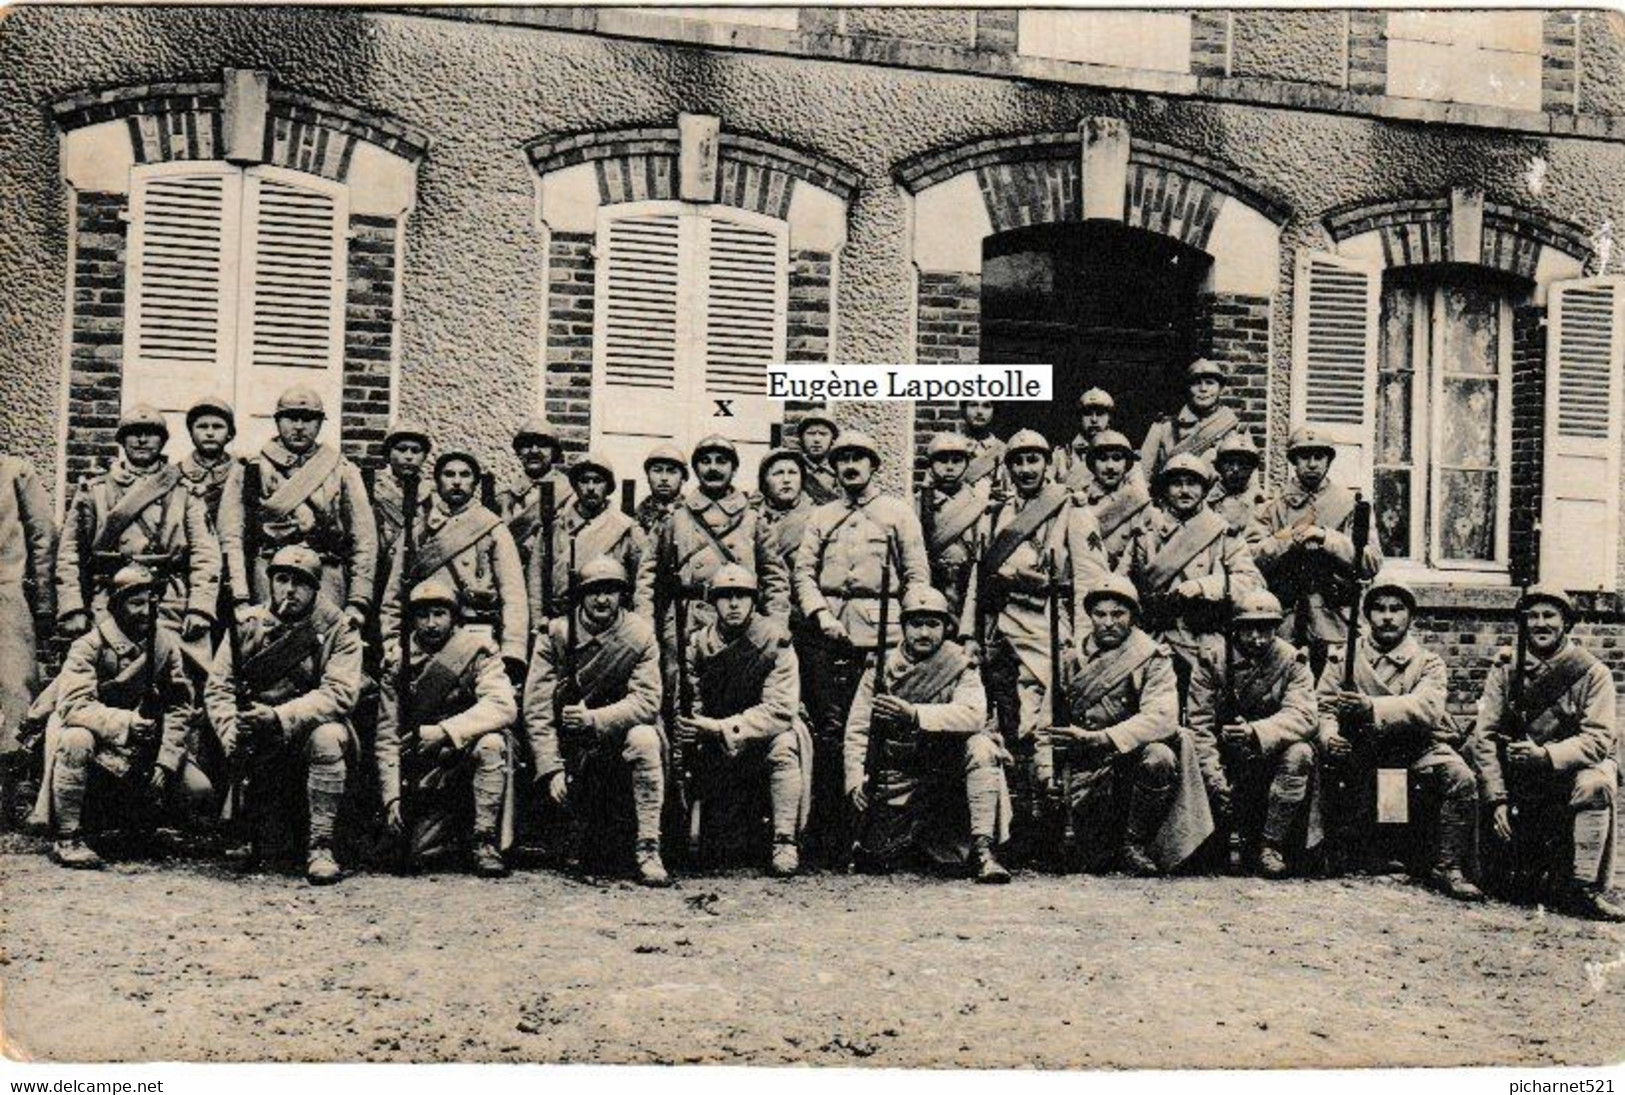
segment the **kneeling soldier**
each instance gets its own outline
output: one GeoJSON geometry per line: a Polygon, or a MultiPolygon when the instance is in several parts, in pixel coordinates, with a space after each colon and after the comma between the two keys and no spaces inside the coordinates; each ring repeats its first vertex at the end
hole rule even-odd
{"type": "Polygon", "coordinates": [[[1147,876],[1175,868],[1206,840],[1213,828],[1191,735],[1179,728],[1177,687],[1170,652],[1136,626],[1140,600],[1131,581],[1119,575],[1108,575],[1087,591],[1083,605],[1092,629],[1063,654],[1062,681],[1071,722],[1047,730],[1055,760],[1055,775],[1063,809],[1070,810],[1082,865],[1093,870],[1104,867],[1115,857],[1123,870],[1147,876]]]}
{"type": "Polygon", "coordinates": [[[861,817],[858,852],[869,865],[889,866],[912,850],[937,863],[965,863],[968,851],[972,875],[981,883],[1007,883],[1011,876],[995,857],[994,848],[1008,837],[1010,800],[1002,768],[1007,756],[986,716],[986,695],[976,666],[958,644],[945,641],[955,621],[941,592],[920,587],[905,595],[902,606],[902,644],[887,654],[884,667],[871,664],[863,675],[846,723],[844,746],[845,788],[855,813],[861,817]],[[969,806],[969,848],[963,831],[965,806],[969,806]]]}
{"type": "Polygon", "coordinates": [[[539,637],[526,684],[522,711],[536,764],[536,775],[554,806],[571,806],[588,828],[601,827],[609,820],[605,795],[613,778],[629,772],[635,818],[637,872],[643,885],[665,886],[670,880],[660,854],[660,827],[664,793],[663,744],[657,726],[661,695],[658,645],[649,622],[621,607],[630,584],[623,566],[609,557],[597,557],[581,568],[567,616],[550,620],[545,633],[539,637]]]}
{"type": "MultiPolygon", "coordinates": [[[[690,798],[690,823],[702,822],[705,838],[736,835],[749,820],[740,805],[760,803],[756,787],[741,790],[742,781],[766,782],[772,834],[771,871],[778,876],[791,876],[799,868],[798,837],[806,816],[810,790],[811,740],[804,725],[797,725],[800,689],[797,659],[783,624],[757,611],[758,579],[743,566],[728,564],[718,568],[711,580],[708,594],[716,619],[694,637],[691,656],[697,704],[693,715],[677,717],[685,782],[690,798]],[[691,811],[704,806],[698,818],[691,811]]],[[[701,835],[690,828],[690,838],[701,835]]]]}
{"type": "Polygon", "coordinates": [[[50,856],[62,866],[81,869],[102,867],[102,859],[81,841],[81,823],[87,796],[103,803],[117,793],[122,801],[103,814],[149,814],[174,783],[193,797],[207,797],[211,790],[199,770],[185,760],[185,737],[192,696],[176,637],[166,629],[153,627],[160,591],[156,577],[143,565],[128,565],[117,570],[108,587],[108,612],[93,629],[74,641],[66,655],[61,674],[36,705],[36,714],[46,716],[46,765],[34,818],[53,827],[56,837],[50,856]],[[101,784],[92,795],[87,790],[92,782],[101,784]],[[184,770],[185,778],[176,782],[174,774],[184,770]]]}
{"type": "MultiPolygon", "coordinates": [[[[1484,895],[1462,873],[1472,854],[1478,802],[1473,774],[1458,751],[1465,737],[1447,711],[1447,673],[1441,657],[1423,648],[1409,633],[1416,606],[1415,594],[1404,583],[1378,578],[1363,597],[1368,629],[1356,643],[1352,690],[1345,690],[1344,648],[1333,649],[1319,683],[1321,741],[1327,753],[1327,770],[1363,787],[1374,788],[1377,768],[1401,768],[1428,785],[1438,800],[1438,847],[1427,882],[1448,896],[1463,901],[1480,901],[1484,895]]],[[[1370,818],[1369,811],[1350,809],[1331,819],[1338,827],[1337,842],[1343,849],[1364,846],[1368,834],[1356,830],[1370,818]]],[[[1349,797],[1354,802],[1372,799],[1369,794],[1349,797]]]]}
{"type": "Polygon", "coordinates": [[[1481,799],[1492,808],[1492,833],[1516,873],[1530,868],[1534,845],[1555,845],[1552,866],[1566,875],[1556,896],[1558,907],[1577,916],[1616,922],[1625,921],[1625,909],[1603,895],[1612,877],[1619,835],[1614,830],[1619,746],[1615,688],[1607,667],[1569,635],[1574,610],[1566,595],[1555,587],[1531,588],[1518,605],[1528,656],[1519,660],[1504,654],[1488,673],[1469,749],[1479,776],[1481,799]]]}
{"type": "MultiPolygon", "coordinates": [[[[334,825],[358,742],[349,720],[359,693],[362,671],[362,643],[358,632],[340,608],[319,594],[324,578],[323,558],[306,545],[279,548],[266,568],[271,593],[267,604],[253,606],[240,624],[241,667],[234,665],[231,643],[222,644],[205,687],[205,706],[229,765],[248,772],[253,798],[240,822],[257,836],[271,816],[267,806],[271,794],[280,794],[291,810],[298,786],[288,775],[301,766],[305,767],[304,796],[308,819],[307,879],[314,885],[333,884],[343,876],[332,852],[334,825]],[[244,703],[239,710],[238,674],[244,703]]],[[[253,863],[248,848],[228,853],[245,865],[253,863]]]]}
{"type": "Polygon", "coordinates": [[[465,810],[465,788],[472,786],[474,856],[476,873],[493,878],[507,874],[502,852],[512,833],[508,731],[519,713],[499,649],[493,639],[459,627],[459,593],[446,581],[433,577],[413,587],[408,596],[412,622],[412,639],[406,677],[411,683],[407,703],[400,702],[398,665],[385,665],[375,750],[380,787],[391,833],[403,834],[409,822],[411,859],[419,864],[447,854],[455,821],[465,810]],[[403,810],[400,715],[408,713],[411,745],[407,760],[409,819],[403,810]]]}
{"type": "Polygon", "coordinates": [[[1213,811],[1230,836],[1232,861],[1240,857],[1244,835],[1250,835],[1261,795],[1266,802],[1256,861],[1261,874],[1273,878],[1287,874],[1284,847],[1306,801],[1316,758],[1312,743],[1316,725],[1315,687],[1305,654],[1275,636],[1283,616],[1278,600],[1266,591],[1254,590],[1237,597],[1226,637],[1212,636],[1205,640],[1191,678],[1187,714],[1213,811]]]}

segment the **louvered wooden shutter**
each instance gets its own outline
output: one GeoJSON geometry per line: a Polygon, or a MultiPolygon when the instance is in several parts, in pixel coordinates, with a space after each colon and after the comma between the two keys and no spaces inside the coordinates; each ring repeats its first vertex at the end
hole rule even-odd
{"type": "Polygon", "coordinates": [[[1600,277],[1553,284],[1549,298],[1540,580],[1572,590],[1614,589],[1617,583],[1620,486],[1621,370],[1625,363],[1625,277],[1600,277]]]}
{"type": "Polygon", "coordinates": [[[1299,252],[1296,277],[1293,355],[1292,424],[1317,428],[1332,442],[1337,452],[1329,477],[1337,483],[1370,492],[1374,395],[1380,306],[1381,268],[1374,263],[1321,252],[1299,252]]]}
{"type": "Polygon", "coordinates": [[[154,404],[171,419],[171,450],[184,451],[183,413],[195,398],[210,391],[229,391],[235,351],[236,267],[241,199],[241,173],[220,165],[188,166],[179,172],[166,165],[135,170],[132,179],[126,282],[129,294],[126,318],[122,401],[126,408],[136,403],[154,404]]]}
{"type": "Polygon", "coordinates": [[[770,425],[782,416],[782,405],[766,397],[768,365],[784,360],[787,277],[787,236],[782,223],[761,218],[754,221],[733,219],[719,210],[708,218],[706,261],[699,267],[704,273],[704,393],[697,406],[696,434],[718,432],[734,441],[741,451],[741,482],[753,482],[756,464],[766,452],[770,425]],[[717,416],[716,400],[728,400],[733,417],[717,416]]]}
{"type": "Polygon", "coordinates": [[[321,393],[336,426],[342,389],[342,374],[348,214],[344,188],[272,168],[255,168],[246,173],[240,333],[238,340],[238,414],[245,443],[255,443],[272,432],[271,417],[277,396],[290,385],[307,384],[321,393]]]}

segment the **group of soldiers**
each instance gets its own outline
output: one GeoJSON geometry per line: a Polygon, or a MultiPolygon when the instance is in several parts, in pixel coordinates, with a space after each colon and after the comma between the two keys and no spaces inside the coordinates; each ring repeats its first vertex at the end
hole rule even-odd
{"type": "Polygon", "coordinates": [[[288,832],[302,837],[310,882],[337,882],[336,830],[375,822],[410,870],[469,856],[480,875],[505,875],[516,839],[542,832],[586,865],[631,867],[645,885],[667,885],[673,856],[688,870],[746,860],[792,876],[806,857],[827,868],[949,867],[991,884],[1010,880],[1005,863],[1143,875],[1212,868],[1281,875],[1362,868],[1380,849],[1397,850],[1429,885],[1458,900],[1482,900],[1481,880],[1593,918],[1625,919],[1610,899],[1619,742],[1610,672],[1570,635],[1575,609],[1561,590],[1526,586],[1518,603],[1518,645],[1490,667],[1474,727],[1447,712],[1446,667],[1413,630],[1417,593],[1385,573],[1369,507],[1328,477],[1335,449],[1311,428],[1291,434],[1289,483],[1272,497],[1259,484],[1260,454],[1225,398],[1223,370],[1201,359],[1188,368],[1188,401],[1136,446],[1112,427],[1113,398],[1097,388],[1082,395],[1077,436],[1055,447],[1031,429],[996,437],[993,404],[963,403],[961,427],[929,439],[926,479],[913,500],[880,489],[881,445],[816,411],[760,463],[754,492],[738,485],[739,452],[722,436],[647,454],[644,498],[597,452],[570,462],[546,421],[527,421],[512,439],[522,474],[501,490],[469,451],[437,448],[423,427],[395,422],[376,473],[365,475],[322,435],[326,412],[316,392],[292,388],[276,404],[276,437],[247,459],[232,457],[233,408],[208,398],[185,415],[194,451],[169,463],[164,416],[139,406],[121,418],[111,466],[79,484],[56,542],[43,492],[24,461],[0,457],[0,690],[7,788],[38,778],[32,822],[49,830],[57,863],[98,867],[87,831],[224,818],[228,858],[252,866],[288,832]],[[35,694],[36,634],[68,642],[57,678],[35,694]]]}

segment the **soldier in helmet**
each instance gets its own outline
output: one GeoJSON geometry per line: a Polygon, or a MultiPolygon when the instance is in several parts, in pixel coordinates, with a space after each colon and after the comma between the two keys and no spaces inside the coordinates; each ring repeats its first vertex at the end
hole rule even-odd
{"type": "Polygon", "coordinates": [[[665,788],[662,738],[657,726],[661,694],[658,645],[649,622],[621,607],[630,587],[626,572],[618,560],[600,555],[581,566],[577,584],[576,619],[551,618],[537,644],[525,687],[523,717],[535,760],[536,779],[555,808],[569,808],[586,831],[589,845],[600,844],[621,804],[611,795],[624,773],[630,777],[635,828],[636,867],[640,883],[654,887],[670,884],[659,847],[665,788]]]}
{"type": "Polygon", "coordinates": [[[1266,536],[1259,514],[1271,499],[1257,483],[1257,473],[1261,463],[1261,455],[1246,430],[1236,430],[1224,438],[1215,448],[1212,462],[1218,482],[1210,498],[1210,505],[1252,549],[1266,536]]]}
{"type": "Polygon", "coordinates": [[[385,667],[374,756],[389,829],[403,835],[409,820],[411,857],[420,865],[443,858],[451,849],[471,791],[474,865],[478,875],[497,878],[508,873],[503,857],[513,831],[509,734],[517,722],[518,708],[497,646],[490,638],[459,626],[460,598],[457,588],[437,575],[416,584],[409,593],[412,635],[408,658],[410,741],[406,762],[411,817],[405,818],[402,805],[402,754],[398,665],[385,667]]]}
{"type": "Polygon", "coordinates": [[[1233,534],[1224,520],[1205,505],[1214,477],[1210,466],[1201,458],[1186,453],[1171,456],[1154,481],[1162,507],[1149,510],[1137,526],[1116,570],[1134,580],[1142,602],[1141,626],[1172,649],[1183,690],[1203,638],[1223,631],[1232,599],[1265,585],[1242,537],[1233,534]]]}
{"type": "Polygon", "coordinates": [[[690,837],[699,836],[707,860],[724,858],[712,853],[715,841],[748,836],[753,808],[759,817],[764,783],[772,836],[770,872],[785,878],[799,869],[798,839],[810,806],[811,742],[799,718],[800,682],[796,655],[782,621],[758,612],[759,586],[756,574],[731,562],[716,569],[709,582],[708,598],[714,608],[713,621],[698,633],[691,648],[695,706],[693,714],[675,719],[685,770],[693,775],[687,790],[702,812],[691,819],[690,837]],[[697,834],[691,826],[697,819],[701,827],[697,834]]]}
{"type": "Polygon", "coordinates": [[[932,586],[944,592],[957,622],[970,582],[978,549],[977,534],[989,505],[988,496],[967,485],[965,479],[971,453],[967,439],[958,432],[942,432],[933,436],[926,451],[932,480],[920,493],[918,506],[931,564],[932,586]]]}
{"type": "Polygon", "coordinates": [[[227,853],[242,866],[252,866],[261,838],[290,823],[296,810],[304,813],[307,833],[307,880],[316,885],[336,883],[343,875],[333,855],[334,826],[359,743],[349,721],[361,687],[363,642],[342,611],[323,594],[329,567],[312,547],[292,543],[277,550],[266,567],[270,596],[264,604],[251,606],[239,626],[241,665],[235,662],[231,643],[221,644],[205,687],[204,704],[230,769],[247,772],[252,799],[230,818],[242,834],[255,836],[227,853]]]}
{"type": "MultiPolygon", "coordinates": [[[[930,585],[929,562],[918,519],[908,501],[881,492],[873,479],[882,461],[879,447],[868,434],[854,430],[844,435],[832,453],[843,496],[814,510],[794,560],[794,589],[798,607],[817,637],[807,648],[802,678],[815,742],[814,831],[821,857],[845,862],[848,842],[842,828],[844,817],[840,752],[848,712],[862,672],[864,657],[877,646],[883,565],[889,557],[892,608],[905,591],[930,585]]],[[[890,631],[899,629],[895,613],[891,614],[890,631]]]]}
{"type": "Polygon", "coordinates": [[[1073,492],[1093,512],[1109,564],[1116,567],[1127,549],[1132,535],[1152,507],[1151,494],[1136,466],[1138,455],[1124,435],[1108,428],[1096,434],[1086,459],[1089,472],[1088,486],[1073,492]]]}
{"type": "Polygon", "coordinates": [[[50,499],[30,461],[0,452],[0,767],[0,824],[11,824],[12,758],[19,747],[18,732],[39,685],[37,644],[51,634],[56,616],[53,571],[55,533],[50,499]]]}
{"type": "Polygon", "coordinates": [[[688,475],[688,467],[680,451],[672,444],[664,443],[655,447],[646,457],[643,465],[650,493],[638,504],[635,517],[644,534],[653,540],[681,501],[683,485],[688,475]]]}
{"type": "Polygon", "coordinates": [[[989,723],[984,689],[976,666],[958,644],[947,640],[957,623],[945,597],[933,588],[916,588],[905,595],[901,608],[902,642],[889,651],[884,665],[871,664],[864,672],[846,722],[844,745],[845,789],[854,811],[861,818],[858,853],[870,866],[887,870],[911,853],[940,864],[967,864],[979,883],[1006,883],[1011,877],[995,856],[995,848],[1009,837],[1010,800],[1002,766],[1009,757],[989,723]],[[966,806],[969,814],[969,832],[963,830],[966,806]]]}
{"type": "Polygon", "coordinates": [[[160,580],[160,625],[175,629],[188,644],[201,644],[210,632],[217,605],[221,566],[220,547],[209,525],[205,501],[189,489],[178,467],[167,462],[162,453],[170,433],[161,412],[140,404],[121,417],[116,434],[120,448],[106,472],[82,481],[67,512],[56,561],[56,598],[61,634],[74,638],[91,630],[92,615],[106,604],[106,581],[128,562],[151,568],[160,580]]]}
{"type": "Polygon", "coordinates": [[[194,450],[176,465],[191,491],[204,501],[210,531],[218,528],[218,511],[225,487],[236,462],[226,448],[236,435],[234,413],[230,404],[222,398],[210,396],[199,399],[188,410],[184,419],[194,450]]]}
{"type": "Polygon", "coordinates": [[[1188,398],[1184,406],[1172,418],[1164,417],[1153,423],[1141,447],[1141,466],[1148,477],[1154,482],[1168,460],[1177,455],[1208,456],[1217,444],[1240,425],[1235,412],[1221,403],[1228,380],[1222,368],[1211,360],[1197,359],[1186,369],[1188,398]]]}
{"type": "Polygon", "coordinates": [[[1373,519],[1362,559],[1355,560],[1353,539],[1354,495],[1349,489],[1329,482],[1328,473],[1335,454],[1332,444],[1312,428],[1296,429],[1289,439],[1287,453],[1294,479],[1282,494],[1264,507],[1260,518],[1266,534],[1253,551],[1257,566],[1287,612],[1282,634],[1309,651],[1312,670],[1318,675],[1325,663],[1328,649],[1343,644],[1346,633],[1346,616],[1359,584],[1373,578],[1382,564],[1382,555],[1373,519]]]}
{"type": "MultiPolygon", "coordinates": [[[[991,707],[1007,748],[1023,762],[1014,780],[1023,818],[1036,814],[1040,789],[1047,783],[1050,759],[1040,732],[1048,722],[1047,705],[1052,673],[1051,643],[1063,645],[1079,608],[1076,595],[1109,572],[1094,517],[1067,488],[1048,480],[1049,444],[1036,431],[1021,430],[1011,437],[1004,455],[1014,492],[1008,503],[993,507],[977,535],[983,549],[960,623],[960,634],[972,636],[972,651],[983,653],[991,707]],[[1050,597],[1061,598],[1056,612],[1063,634],[1050,636],[1050,597]]],[[[1088,629],[1080,618],[1076,630],[1088,629]]]]}
{"type": "Polygon", "coordinates": [[[426,430],[416,422],[408,419],[399,419],[389,426],[383,445],[386,465],[371,483],[371,499],[377,522],[380,557],[386,569],[406,520],[405,507],[405,481],[409,478],[419,478],[418,505],[425,504],[428,491],[422,476],[432,442],[426,430]]]}
{"type": "MultiPolygon", "coordinates": [[[[511,445],[522,466],[522,475],[498,493],[498,512],[507,524],[528,574],[532,561],[532,554],[543,524],[542,502],[543,484],[550,483],[553,489],[555,517],[564,513],[573,501],[574,495],[572,483],[560,468],[562,451],[557,437],[551,426],[539,416],[525,420],[515,434],[511,445]]],[[[540,619],[535,616],[533,603],[533,622],[539,627],[540,619]]]]}
{"type": "Polygon", "coordinates": [[[1061,674],[1069,719],[1066,725],[1048,725],[1042,730],[1056,759],[1051,780],[1065,809],[1070,810],[1077,846],[1067,853],[1087,870],[1115,865],[1133,874],[1152,875],[1175,869],[1211,835],[1213,825],[1191,734],[1180,728],[1177,684],[1169,651],[1136,626],[1140,600],[1132,583],[1121,575],[1107,575],[1089,587],[1082,604],[1089,624],[1066,649],[1061,674]]]}
{"type": "Polygon", "coordinates": [[[585,561],[604,556],[617,560],[632,580],[627,607],[647,617],[653,617],[654,550],[635,520],[610,504],[616,479],[614,470],[606,455],[588,452],[567,471],[574,497],[570,506],[559,513],[552,530],[541,530],[539,535],[551,535],[552,575],[543,576],[545,552],[538,545],[533,549],[527,575],[531,628],[540,632],[546,620],[563,615],[568,592],[572,557],[578,569],[585,561]]]}
{"type": "Polygon", "coordinates": [[[1005,464],[1006,444],[992,433],[992,426],[997,407],[992,402],[967,400],[960,403],[961,431],[970,449],[969,463],[963,479],[967,485],[995,501],[1004,501],[1009,492],[1009,480],[1005,464]]]}
{"type": "MultiPolygon", "coordinates": [[[[1252,589],[1236,595],[1226,636],[1204,636],[1190,680],[1187,716],[1213,813],[1232,840],[1230,850],[1235,861],[1257,832],[1256,864],[1265,877],[1280,878],[1288,872],[1285,850],[1307,802],[1316,759],[1313,744],[1317,721],[1315,686],[1304,654],[1276,636],[1282,614],[1278,600],[1264,589],[1252,589]]],[[[1310,846],[1318,842],[1318,833],[1311,833],[1310,846]]]]}
{"type": "Polygon", "coordinates": [[[1089,461],[1090,450],[1103,432],[1111,430],[1111,418],[1116,406],[1111,395],[1103,389],[1093,386],[1079,397],[1080,429],[1070,442],[1055,447],[1051,462],[1050,473],[1053,480],[1080,494],[1088,491],[1094,481],[1089,461]]]}
{"type": "Polygon", "coordinates": [[[813,505],[822,505],[840,498],[839,477],[833,465],[832,448],[840,433],[838,425],[823,411],[813,411],[802,418],[797,427],[797,436],[803,462],[804,488],[813,505]]]}
{"type": "Polygon", "coordinates": [[[265,602],[270,597],[268,563],[282,547],[300,545],[310,548],[322,563],[321,586],[326,599],[340,607],[352,626],[362,628],[373,606],[378,560],[377,526],[359,470],[340,451],[339,446],[318,440],[326,415],[320,395],[308,387],[294,386],[279,396],[274,417],[278,434],[252,459],[258,463],[260,498],[244,501],[242,473],[234,472],[221,502],[220,540],[228,562],[232,592],[239,620],[247,620],[252,604],[265,602]],[[259,525],[253,536],[259,558],[244,560],[245,517],[250,511],[259,525]]]}
{"type": "Polygon", "coordinates": [[[127,564],[114,574],[107,587],[107,610],[94,629],[76,639],[66,654],[61,672],[36,706],[35,714],[46,718],[45,769],[32,820],[55,834],[51,857],[65,868],[100,868],[102,859],[82,841],[86,800],[104,805],[103,818],[151,818],[152,811],[173,793],[193,802],[208,798],[210,787],[187,755],[186,732],[194,698],[174,636],[153,626],[162,589],[159,580],[145,565],[127,564]]]}
{"type": "Polygon", "coordinates": [[[1437,845],[1426,878],[1431,886],[1456,900],[1479,901],[1484,895],[1463,873],[1472,862],[1478,798],[1474,775],[1461,754],[1465,735],[1447,710],[1448,688],[1446,668],[1440,656],[1422,646],[1411,632],[1417,597],[1406,583],[1379,575],[1365,593],[1363,605],[1367,627],[1356,643],[1352,689],[1345,689],[1345,644],[1334,647],[1319,682],[1319,739],[1328,772],[1340,775],[1338,782],[1360,786],[1363,792],[1334,805],[1348,808],[1329,817],[1340,847],[1351,850],[1369,844],[1376,775],[1378,768],[1408,769],[1410,777],[1428,788],[1437,811],[1437,845]]]}
{"type": "Polygon", "coordinates": [[[770,539],[785,568],[786,575],[791,573],[795,555],[805,531],[807,519],[816,507],[806,490],[806,465],[800,453],[791,449],[777,449],[768,453],[758,466],[758,492],[753,502],[762,520],[771,531],[770,539]]]}
{"type": "Polygon", "coordinates": [[[1619,841],[1615,804],[1619,777],[1620,733],[1615,714],[1616,692],[1609,669],[1570,635],[1575,609],[1565,593],[1556,587],[1534,586],[1518,601],[1526,649],[1520,680],[1517,659],[1504,651],[1488,672],[1468,749],[1478,774],[1480,799],[1490,811],[1490,855],[1501,862],[1510,859],[1513,874],[1550,874],[1555,906],[1575,915],[1612,922],[1625,922],[1625,908],[1607,897],[1619,841]]]}

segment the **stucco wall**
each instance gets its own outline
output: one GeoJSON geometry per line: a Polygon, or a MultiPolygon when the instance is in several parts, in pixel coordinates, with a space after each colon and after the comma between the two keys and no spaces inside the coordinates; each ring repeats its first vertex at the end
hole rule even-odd
{"type": "Polygon", "coordinates": [[[1280,10],[1232,12],[1231,73],[1237,76],[1249,76],[1338,86],[1343,82],[1345,61],[1345,37],[1348,31],[1346,14],[1338,10],[1280,10]]]}
{"type": "MultiPolygon", "coordinates": [[[[1319,215],[1340,205],[1475,184],[1493,200],[1523,205],[1594,228],[1606,217],[1625,224],[1625,148],[1615,144],[1378,121],[1354,117],[722,51],[413,16],[306,10],[109,9],[23,8],[0,21],[0,260],[11,273],[0,330],[0,424],[15,447],[48,467],[54,464],[56,420],[37,411],[57,403],[67,238],[55,143],[45,103],[84,88],[217,73],[225,65],[269,68],[283,86],[393,114],[427,132],[432,143],[406,233],[401,400],[407,414],[456,425],[483,457],[506,452],[506,433],[538,401],[544,242],[535,221],[533,179],[519,146],[537,135],[672,121],[679,109],[717,114],[729,131],[758,134],[833,156],[864,173],[838,275],[836,353],[845,360],[905,360],[910,356],[906,197],[890,178],[893,166],[907,156],[981,137],[1071,128],[1086,114],[1125,117],[1134,135],[1219,156],[1282,196],[1296,213],[1285,229],[1273,343],[1275,424],[1286,415],[1293,247],[1326,244],[1319,215]],[[1538,194],[1529,185],[1536,159],[1545,161],[1538,194]]],[[[903,453],[904,426],[893,416],[869,422],[903,453]]]]}

